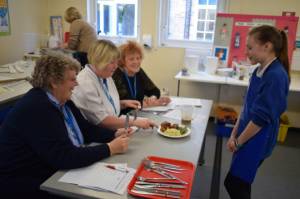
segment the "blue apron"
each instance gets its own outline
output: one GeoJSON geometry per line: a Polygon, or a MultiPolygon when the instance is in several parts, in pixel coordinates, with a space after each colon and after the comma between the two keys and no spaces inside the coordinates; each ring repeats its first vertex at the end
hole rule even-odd
{"type": "MultiPolygon", "coordinates": [[[[249,183],[252,183],[255,177],[258,168],[262,160],[263,160],[270,155],[275,145],[279,127],[279,117],[280,115],[286,107],[286,96],[283,95],[289,91],[285,91],[289,86],[282,82],[278,83],[278,89],[283,89],[282,96],[278,96],[280,100],[279,107],[278,106],[278,100],[272,105],[272,97],[267,98],[264,100],[256,101],[257,97],[264,92],[269,92],[272,90],[264,89],[268,91],[266,91],[261,87],[267,82],[263,78],[256,76],[256,69],[251,78],[250,86],[249,86],[245,100],[243,109],[240,116],[240,120],[237,134],[240,135],[246,127],[248,123],[252,120],[254,115],[252,111],[258,106],[263,109],[266,107],[275,107],[272,111],[267,108],[264,111],[268,113],[267,117],[269,120],[268,124],[264,125],[258,133],[247,141],[238,151],[233,154],[231,166],[230,171],[232,175],[236,176],[249,183]],[[281,88],[279,84],[283,84],[281,88]]],[[[264,73],[268,73],[268,69],[279,70],[278,74],[281,73],[282,67],[278,60],[275,60],[264,73]]],[[[274,89],[273,92],[277,92],[274,89]]]]}

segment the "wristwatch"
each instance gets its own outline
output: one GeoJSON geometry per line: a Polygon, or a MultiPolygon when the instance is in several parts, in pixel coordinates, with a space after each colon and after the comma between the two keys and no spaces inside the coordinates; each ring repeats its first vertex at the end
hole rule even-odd
{"type": "Polygon", "coordinates": [[[237,148],[238,151],[243,145],[238,143],[238,139],[234,139],[234,143],[236,148],[237,148]]]}

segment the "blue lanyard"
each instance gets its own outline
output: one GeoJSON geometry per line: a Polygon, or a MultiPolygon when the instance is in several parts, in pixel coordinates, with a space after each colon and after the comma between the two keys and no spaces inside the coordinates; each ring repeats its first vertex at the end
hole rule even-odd
{"type": "Polygon", "coordinates": [[[133,99],[136,99],[137,92],[136,85],[136,75],[134,76],[133,89],[132,86],[131,81],[129,79],[128,75],[126,71],[124,71],[124,75],[127,81],[129,88],[131,96],[133,99]]]}
{"type": "Polygon", "coordinates": [[[61,106],[56,99],[51,93],[47,92],[46,92],[51,103],[57,108],[58,108],[61,113],[62,113],[64,117],[65,123],[67,125],[68,133],[72,136],[71,140],[75,146],[79,146],[83,144],[83,137],[79,127],[74,117],[71,112],[71,110],[67,107],[65,105],[61,106]]]}
{"type": "Polygon", "coordinates": [[[74,118],[71,112],[68,107],[64,106],[62,108],[64,115],[65,120],[67,124],[73,133],[72,134],[73,137],[76,141],[77,139],[78,144],[81,145],[83,144],[83,138],[81,132],[78,131],[78,125],[76,129],[76,127],[74,118]]]}
{"type": "Polygon", "coordinates": [[[111,104],[114,110],[115,114],[117,114],[117,111],[115,106],[114,101],[111,96],[109,92],[108,86],[107,84],[107,80],[105,79],[103,79],[97,76],[98,78],[98,80],[101,86],[102,87],[107,98],[111,104]]]}
{"type": "Polygon", "coordinates": [[[107,81],[106,79],[102,79],[101,77],[97,76],[97,75],[92,68],[91,65],[88,65],[88,66],[91,70],[97,77],[101,87],[102,87],[106,96],[113,108],[116,115],[117,115],[117,112],[114,101],[109,92],[109,90],[108,86],[107,81]]]}

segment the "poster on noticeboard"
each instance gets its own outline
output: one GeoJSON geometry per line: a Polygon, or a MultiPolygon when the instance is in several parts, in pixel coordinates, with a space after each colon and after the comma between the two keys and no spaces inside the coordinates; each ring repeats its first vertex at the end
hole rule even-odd
{"type": "Polygon", "coordinates": [[[8,0],[0,0],[0,36],[9,35],[10,35],[10,28],[9,13],[8,0]]]}
{"type": "Polygon", "coordinates": [[[261,15],[239,14],[218,13],[216,22],[214,42],[214,48],[215,50],[214,55],[220,59],[223,63],[222,64],[229,67],[232,67],[232,61],[234,60],[238,62],[247,62],[246,51],[246,41],[248,32],[254,27],[262,25],[269,25],[277,27],[277,28],[286,32],[288,39],[288,53],[289,59],[291,62],[296,39],[297,25],[299,17],[295,16],[291,14],[287,16],[277,16],[261,15]]]}

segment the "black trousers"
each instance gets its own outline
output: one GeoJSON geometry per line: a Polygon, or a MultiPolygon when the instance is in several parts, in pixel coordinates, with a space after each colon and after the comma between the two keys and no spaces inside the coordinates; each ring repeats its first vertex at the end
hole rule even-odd
{"type": "Polygon", "coordinates": [[[234,176],[229,172],[228,173],[224,182],[225,187],[231,199],[250,199],[251,197],[251,184],[247,182],[246,182],[239,178],[234,176]]]}

